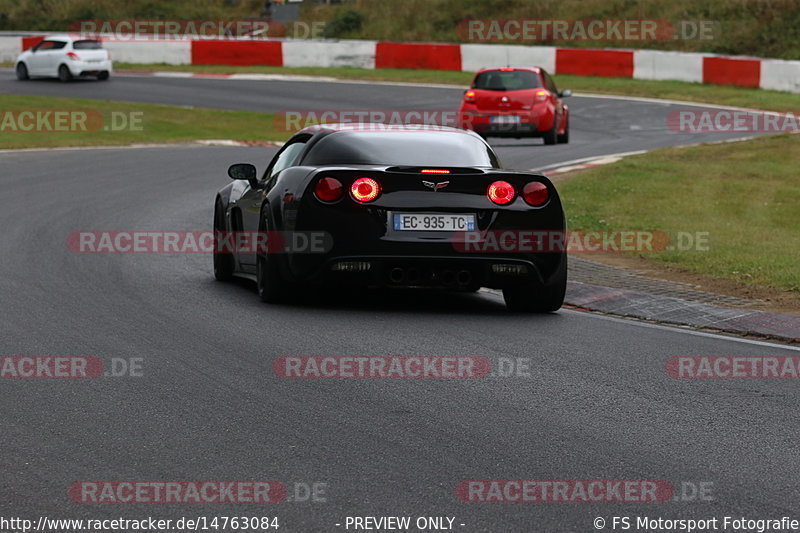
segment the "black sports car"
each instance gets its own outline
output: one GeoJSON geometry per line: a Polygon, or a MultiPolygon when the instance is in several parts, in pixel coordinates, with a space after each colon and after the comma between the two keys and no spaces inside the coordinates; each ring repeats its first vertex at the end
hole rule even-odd
{"type": "Polygon", "coordinates": [[[493,149],[474,132],[444,127],[329,124],[305,128],[293,136],[274,157],[259,180],[255,166],[239,162],[227,170],[234,182],[218,191],[215,203],[214,226],[218,244],[238,234],[270,235],[269,242],[281,241],[280,246],[214,248],[214,273],[220,281],[239,275],[256,278],[259,296],[266,302],[287,301],[299,287],[352,284],[365,287],[424,287],[471,291],[484,287],[502,289],[507,306],[516,311],[550,312],[562,307],[566,284],[567,258],[564,246],[542,245],[541,240],[565,233],[565,219],[560,199],[552,183],[541,174],[503,170],[493,149]],[[539,237],[539,247],[530,246],[532,233],[539,237]],[[317,248],[303,246],[319,237],[317,248]]]}

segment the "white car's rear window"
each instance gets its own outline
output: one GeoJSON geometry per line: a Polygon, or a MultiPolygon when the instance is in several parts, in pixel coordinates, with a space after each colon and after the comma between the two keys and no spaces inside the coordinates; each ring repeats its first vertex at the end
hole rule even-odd
{"type": "Polygon", "coordinates": [[[73,49],[78,50],[93,50],[102,49],[102,45],[100,41],[94,40],[81,40],[73,42],[73,49]]]}

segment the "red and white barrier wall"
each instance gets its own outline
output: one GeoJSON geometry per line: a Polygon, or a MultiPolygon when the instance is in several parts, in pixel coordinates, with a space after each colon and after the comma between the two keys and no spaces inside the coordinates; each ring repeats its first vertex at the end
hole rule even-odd
{"type": "MultiPolygon", "coordinates": [[[[486,66],[540,65],[552,73],[620,77],[655,80],[672,80],[742,86],[800,93],[800,61],[791,61],[708,54],[645,50],[583,49],[513,45],[474,44],[402,43],[365,41],[259,40],[228,40],[118,41],[108,40],[106,44],[116,62],[212,65],[258,65],[300,67],[321,67],[348,66],[364,68],[405,68],[462,71],[474,71],[486,66]]],[[[0,36],[0,61],[13,61],[20,52],[37,43],[41,36],[13,37],[0,36]]]]}

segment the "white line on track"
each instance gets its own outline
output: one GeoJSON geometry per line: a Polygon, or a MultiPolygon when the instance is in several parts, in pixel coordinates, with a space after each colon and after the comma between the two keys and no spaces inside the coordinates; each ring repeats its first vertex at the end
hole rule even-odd
{"type": "MultiPolygon", "coordinates": [[[[594,318],[647,328],[658,329],[691,335],[760,346],[800,352],[800,347],[796,346],[746,338],[738,335],[734,332],[727,334],[699,331],[692,326],[686,325],[685,327],[655,323],[633,317],[615,316],[605,314],[601,311],[580,311],[562,307],[558,312],[568,314],[594,318]]],[[[502,299],[502,293],[493,289],[481,288],[480,293],[502,299]]]]}
{"type": "Polygon", "coordinates": [[[595,162],[599,160],[610,158],[621,158],[634,155],[640,155],[648,152],[646,150],[637,150],[639,151],[634,151],[619,153],[596,156],[591,156],[573,160],[565,161],[539,167],[537,170],[548,170],[554,168],[558,168],[582,164],[588,162],[595,162]]]}
{"type": "Polygon", "coordinates": [[[710,338],[720,340],[724,340],[772,348],[782,349],[800,352],[800,347],[785,344],[781,344],[735,336],[735,334],[727,335],[689,329],[691,326],[685,328],[660,324],[629,318],[611,316],[594,312],[579,311],[570,309],[561,309],[559,312],[578,315],[627,324],[633,324],[641,327],[666,330],[673,332],[678,332],[690,335],[710,338]]]}

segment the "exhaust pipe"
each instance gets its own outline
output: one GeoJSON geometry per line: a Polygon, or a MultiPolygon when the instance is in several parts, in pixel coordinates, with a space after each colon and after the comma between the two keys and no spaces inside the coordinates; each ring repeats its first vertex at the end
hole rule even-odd
{"type": "Polygon", "coordinates": [[[464,286],[469,284],[472,280],[472,275],[470,271],[466,270],[460,270],[457,275],[457,281],[459,285],[464,286]]]}
{"type": "Polygon", "coordinates": [[[455,284],[456,276],[455,272],[451,270],[445,270],[442,275],[442,281],[443,285],[447,286],[451,286],[455,284]]]}
{"type": "Polygon", "coordinates": [[[404,272],[402,268],[397,267],[390,270],[389,278],[392,283],[398,284],[402,282],[404,278],[404,272]]]}

